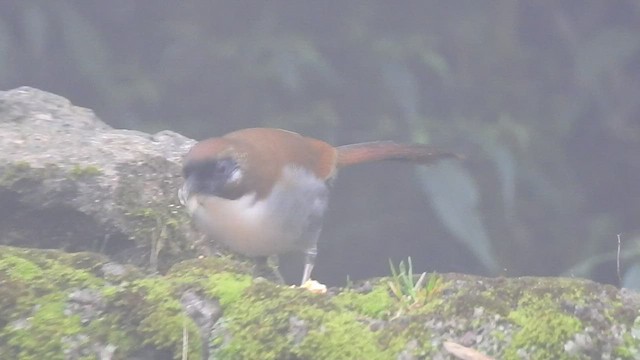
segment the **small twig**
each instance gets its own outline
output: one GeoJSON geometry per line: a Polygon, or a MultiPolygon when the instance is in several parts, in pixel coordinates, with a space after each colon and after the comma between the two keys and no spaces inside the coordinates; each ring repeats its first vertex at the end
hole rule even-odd
{"type": "Polygon", "coordinates": [[[465,360],[493,360],[493,358],[481,353],[478,351],[471,348],[466,347],[454,342],[450,341],[444,341],[443,346],[448,353],[452,355],[458,359],[465,360]]]}
{"type": "Polygon", "coordinates": [[[182,349],[182,360],[187,360],[188,358],[188,352],[189,348],[188,339],[188,335],[187,322],[185,318],[183,321],[183,337],[182,342],[183,340],[182,349]]]}
{"type": "Polygon", "coordinates": [[[621,269],[620,263],[621,245],[621,234],[617,234],[617,254],[616,258],[617,262],[617,275],[620,287],[622,286],[621,269]]]}

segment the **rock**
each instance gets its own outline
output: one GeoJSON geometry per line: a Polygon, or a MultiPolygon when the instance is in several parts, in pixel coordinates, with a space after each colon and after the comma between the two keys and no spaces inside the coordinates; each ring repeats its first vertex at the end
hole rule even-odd
{"type": "Polygon", "coordinates": [[[23,87],[0,93],[0,216],[0,243],[14,246],[102,252],[118,260],[163,269],[167,268],[178,259],[194,256],[197,251],[204,251],[199,242],[200,238],[192,229],[188,218],[179,203],[176,194],[180,181],[180,159],[194,141],[169,130],[152,135],[137,131],[113,129],[96,117],[93,111],[72,105],[66,98],[32,88],[23,87]]]}
{"type": "Polygon", "coordinates": [[[390,291],[389,283],[398,279],[386,278],[369,281],[370,292],[365,293],[352,289],[338,289],[331,295],[313,294],[303,289],[281,286],[265,280],[256,281],[244,273],[244,263],[230,262],[228,257],[212,257],[182,261],[171,268],[166,274],[149,276],[127,265],[120,269],[106,257],[91,253],[70,254],[55,250],[23,249],[0,245],[0,359],[77,359],[81,358],[166,360],[179,358],[187,351],[189,358],[244,359],[395,359],[452,359],[444,345],[450,341],[495,359],[580,359],[605,358],[635,359],[639,351],[640,317],[637,296],[610,286],[579,279],[547,278],[485,278],[456,274],[428,275],[438,277],[439,288],[417,290],[414,297],[398,297],[390,291]]]}
{"type": "MultiPolygon", "coordinates": [[[[182,293],[180,301],[185,312],[195,323],[198,327],[202,344],[208,344],[211,340],[214,327],[222,315],[222,310],[219,303],[216,299],[210,299],[198,293],[192,289],[189,289],[182,293]]],[[[201,352],[201,357],[204,359],[208,359],[210,350],[208,346],[203,346],[201,352]]]]}
{"type": "Polygon", "coordinates": [[[77,359],[81,358],[158,360],[183,358],[283,359],[449,359],[448,341],[468,348],[468,353],[502,359],[618,359],[635,359],[640,353],[640,294],[581,279],[524,277],[520,278],[487,278],[458,274],[431,274],[424,288],[414,288],[415,274],[397,274],[389,278],[373,279],[349,289],[332,288],[327,294],[317,294],[250,277],[250,265],[224,257],[195,258],[196,252],[206,252],[178,203],[175,192],[180,183],[180,158],[193,141],[168,131],[150,135],[138,131],[114,130],[100,121],[91,111],[73,106],[64,98],[31,88],[22,88],[0,93],[0,243],[13,245],[0,247],[0,359],[77,359]],[[165,270],[151,276],[133,265],[119,263],[117,259],[165,270]],[[71,254],[58,250],[26,249],[32,247],[68,250],[71,254]]]}

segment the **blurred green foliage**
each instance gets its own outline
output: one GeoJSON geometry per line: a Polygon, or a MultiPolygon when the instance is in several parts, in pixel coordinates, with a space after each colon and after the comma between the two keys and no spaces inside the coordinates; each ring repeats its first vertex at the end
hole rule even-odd
{"type": "MultiPolygon", "coordinates": [[[[640,1],[5,1],[0,7],[0,85],[4,89],[28,84],[70,97],[74,103],[92,108],[111,125],[150,131],[171,128],[199,138],[248,126],[280,126],[338,143],[378,138],[431,142],[457,148],[468,156],[463,168],[444,175],[444,184],[436,185],[428,172],[420,175],[425,192],[445,201],[439,205],[434,202],[433,214],[439,215],[448,231],[414,226],[413,236],[436,241],[450,237],[495,270],[497,264],[509,274],[557,274],[570,268],[581,269],[577,274],[614,282],[615,266],[610,260],[593,266],[579,266],[584,260],[616,251],[616,233],[625,233],[627,252],[638,246],[640,236],[640,1]],[[458,207],[446,203],[448,197],[442,191],[452,191],[458,207]],[[447,184],[447,175],[461,180],[447,184]]],[[[387,194],[374,187],[336,189],[343,195],[356,193],[380,206],[337,205],[342,211],[361,212],[375,221],[361,236],[376,236],[381,227],[402,228],[413,214],[394,218],[396,211],[380,211],[403,195],[387,194]]],[[[349,238],[350,223],[342,224],[340,232],[327,231],[331,237],[349,238]]],[[[380,181],[384,185],[403,183],[402,177],[380,181]]],[[[365,171],[361,182],[373,173],[365,171]]]]}

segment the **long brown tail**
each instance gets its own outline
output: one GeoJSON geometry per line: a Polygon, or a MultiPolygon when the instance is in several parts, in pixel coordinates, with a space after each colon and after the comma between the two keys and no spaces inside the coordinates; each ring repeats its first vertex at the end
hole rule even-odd
{"type": "Polygon", "coordinates": [[[400,144],[390,141],[377,141],[341,146],[337,146],[338,154],[338,158],[337,163],[339,167],[344,167],[357,164],[376,161],[387,160],[395,160],[412,162],[420,164],[429,164],[441,159],[450,158],[462,158],[462,156],[454,153],[443,151],[431,146],[420,144],[400,144]]]}

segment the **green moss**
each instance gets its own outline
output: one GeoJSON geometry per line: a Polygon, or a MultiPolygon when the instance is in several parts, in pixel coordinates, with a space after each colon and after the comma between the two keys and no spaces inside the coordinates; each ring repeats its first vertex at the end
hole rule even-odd
{"type": "Polygon", "coordinates": [[[15,161],[17,162],[13,163],[13,169],[17,171],[26,171],[31,169],[31,164],[30,164],[26,161],[15,161]]]}
{"type": "Polygon", "coordinates": [[[564,352],[564,344],[583,328],[582,324],[577,318],[563,313],[555,300],[548,294],[539,298],[524,295],[519,304],[518,309],[513,311],[508,315],[508,319],[521,328],[514,334],[510,346],[506,349],[504,359],[519,359],[517,351],[523,349],[529,353],[529,358],[534,360],[555,359],[569,359],[574,358],[564,352]]]}
{"type": "Polygon", "coordinates": [[[594,285],[592,282],[586,280],[565,278],[551,278],[542,280],[538,278],[528,280],[532,283],[530,288],[526,289],[528,294],[537,298],[543,298],[546,296],[551,296],[552,298],[565,300],[570,302],[575,305],[582,306],[586,304],[588,298],[590,297],[586,295],[592,292],[587,288],[594,285]]]}
{"type": "Polygon", "coordinates": [[[72,178],[77,179],[83,178],[94,177],[102,174],[103,172],[98,167],[91,165],[87,166],[75,165],[69,172],[72,178]]]}
{"type": "Polygon", "coordinates": [[[85,340],[72,340],[75,345],[90,347],[92,342],[115,344],[118,348],[118,354],[125,357],[146,346],[156,349],[165,350],[179,358],[182,351],[183,329],[188,331],[190,357],[200,358],[201,339],[198,328],[185,313],[179,300],[181,292],[187,287],[200,287],[205,293],[217,298],[226,306],[239,302],[245,290],[251,283],[251,277],[225,272],[210,272],[210,267],[233,268],[228,261],[197,261],[211,266],[195,267],[196,261],[191,262],[193,272],[188,272],[189,266],[166,277],[151,277],[110,285],[94,275],[98,267],[106,261],[102,257],[85,254],[65,254],[57,251],[16,249],[9,247],[1,247],[0,252],[1,309],[0,322],[6,329],[0,335],[0,354],[14,358],[37,359],[44,358],[58,359],[64,354],[66,343],[76,335],[82,335],[79,339],[86,339],[87,344],[76,344],[85,340]],[[105,306],[105,313],[80,326],[77,316],[64,313],[71,291],[87,288],[99,289],[99,297],[105,306]]]}
{"type": "Polygon", "coordinates": [[[636,317],[630,330],[623,335],[623,344],[615,349],[614,352],[615,355],[623,359],[637,359],[640,354],[640,317],[636,317]]]}
{"type": "Polygon", "coordinates": [[[220,303],[223,308],[231,305],[240,302],[245,291],[251,284],[252,280],[249,276],[230,273],[220,273],[211,275],[205,285],[207,289],[207,294],[212,297],[218,298],[220,303]]]}
{"type": "Polygon", "coordinates": [[[632,359],[636,358],[639,353],[637,346],[637,344],[634,344],[635,340],[633,338],[630,334],[624,334],[623,336],[624,344],[616,348],[614,352],[615,355],[623,359],[632,359]]]}
{"type": "Polygon", "coordinates": [[[376,286],[369,292],[365,294],[360,294],[350,290],[345,290],[333,298],[332,302],[337,305],[346,309],[352,310],[358,313],[375,318],[384,317],[388,316],[391,312],[395,302],[390,296],[386,287],[380,284],[376,286]]]}
{"type": "Polygon", "coordinates": [[[304,290],[278,286],[268,282],[253,282],[250,276],[229,272],[245,267],[225,258],[188,261],[173,268],[167,276],[140,279],[118,285],[107,285],[90,271],[101,263],[101,259],[42,251],[9,252],[0,257],[0,273],[29,283],[37,291],[52,294],[44,297],[34,297],[32,292],[22,294],[18,300],[26,305],[6,322],[24,318],[33,318],[35,323],[23,328],[11,327],[1,335],[16,352],[10,353],[20,358],[57,358],[64,353],[65,341],[79,334],[90,334],[86,341],[96,341],[118,345],[118,354],[130,354],[144,346],[167,351],[178,357],[182,349],[182,333],[185,326],[189,335],[189,354],[199,355],[202,346],[199,331],[191,319],[186,316],[178,299],[184,288],[198,288],[207,296],[218,299],[223,309],[231,340],[227,343],[219,338],[217,343],[221,348],[218,354],[221,358],[252,358],[277,359],[297,356],[307,358],[349,358],[357,354],[372,358],[384,358],[397,353],[404,341],[397,341],[389,349],[387,338],[369,329],[362,317],[382,312],[379,302],[385,303],[384,291],[377,289],[366,295],[350,294],[356,305],[349,305],[346,296],[335,303],[327,296],[314,295],[304,290]],[[77,316],[64,316],[65,303],[72,288],[98,287],[107,311],[102,315],[81,326],[77,316]],[[296,347],[289,333],[291,317],[299,317],[310,331],[296,347]],[[54,323],[62,324],[64,331],[51,328],[54,323]],[[39,334],[47,331],[49,339],[44,340],[39,334]],[[71,266],[79,264],[89,268],[78,269],[71,266]],[[26,335],[31,332],[36,335],[33,340],[26,335]],[[39,309],[31,315],[32,309],[39,309]]]}
{"type": "MultiPolygon", "coordinates": [[[[362,294],[347,290],[334,295],[316,295],[302,289],[276,285],[267,281],[256,281],[244,273],[250,271],[246,264],[225,257],[188,260],[176,265],[164,276],[142,278],[141,274],[108,283],[97,275],[106,259],[89,254],[65,254],[57,251],[27,250],[0,246],[0,357],[33,359],[46,358],[58,359],[65,351],[78,350],[91,351],[93,344],[112,344],[118,347],[116,357],[126,358],[146,347],[179,359],[182,351],[183,329],[188,331],[190,358],[199,358],[203,345],[213,349],[212,357],[223,359],[301,359],[396,358],[404,351],[420,358],[433,357],[432,342],[442,334],[457,334],[461,331],[474,331],[490,325],[491,321],[506,323],[507,334],[499,332],[497,327],[486,333],[489,344],[482,342],[479,348],[500,349],[499,358],[516,359],[522,350],[532,359],[568,359],[563,345],[586,327],[597,326],[588,319],[581,320],[562,311],[571,308],[581,295],[590,302],[591,283],[577,281],[567,282],[562,291],[553,291],[554,282],[541,279],[480,280],[462,276],[451,276],[447,290],[418,307],[402,307],[389,293],[384,279],[374,285],[370,292],[362,294]],[[199,329],[185,313],[179,298],[188,289],[220,302],[223,316],[216,325],[212,344],[201,344],[199,329]],[[101,311],[83,322],[69,310],[69,293],[87,288],[94,289],[101,311]],[[475,307],[483,307],[484,313],[476,316],[475,307]],[[427,324],[440,324],[437,330],[427,324]]],[[[615,352],[620,358],[632,358],[638,353],[636,309],[616,306],[615,301],[605,309],[612,308],[610,316],[631,329],[615,352]]],[[[605,319],[604,328],[615,323],[605,319]]]]}
{"type": "Polygon", "coordinates": [[[185,326],[189,334],[189,354],[200,354],[201,345],[199,333],[197,327],[193,322],[184,312],[175,292],[175,286],[164,278],[154,277],[134,281],[119,291],[110,291],[105,294],[119,311],[120,316],[117,320],[123,329],[130,329],[130,336],[139,340],[141,345],[151,345],[159,349],[166,349],[177,355],[181,353],[183,330],[185,326]]]}
{"type": "Polygon", "coordinates": [[[228,322],[228,330],[232,335],[231,340],[222,347],[216,354],[220,359],[242,359],[259,358],[267,360],[289,358],[288,352],[290,344],[287,335],[289,328],[290,317],[299,312],[306,304],[310,306],[313,301],[305,291],[298,289],[280,288],[266,282],[262,283],[255,283],[247,289],[242,301],[230,304],[224,309],[225,317],[228,322]]]}
{"type": "Polygon", "coordinates": [[[234,260],[230,257],[211,257],[209,258],[188,260],[177,264],[171,268],[167,275],[167,279],[173,282],[179,289],[196,288],[209,297],[218,299],[223,308],[240,301],[245,291],[252,283],[252,276],[248,275],[243,275],[251,273],[251,269],[245,263],[234,260]]]}
{"type": "Polygon", "coordinates": [[[39,183],[46,179],[65,177],[68,172],[66,170],[55,164],[47,164],[41,167],[33,167],[30,163],[23,161],[17,161],[17,162],[6,164],[0,173],[0,185],[10,188],[15,184],[23,181],[27,181],[31,183],[39,183]]]}
{"type": "Polygon", "coordinates": [[[0,277],[5,276],[7,281],[3,283],[1,288],[11,292],[2,295],[2,323],[7,325],[2,331],[1,335],[8,347],[0,351],[9,354],[14,354],[13,358],[28,359],[61,358],[64,350],[64,339],[80,332],[79,318],[63,313],[69,293],[74,286],[83,287],[97,285],[100,281],[86,271],[65,265],[66,261],[72,261],[76,254],[60,254],[57,262],[53,257],[54,251],[17,249],[9,247],[0,247],[0,277]]]}
{"type": "Polygon", "coordinates": [[[18,170],[27,170],[31,169],[31,164],[25,161],[16,161],[14,164],[15,169],[18,170]]]}
{"type": "MultiPolygon", "coordinates": [[[[0,250],[0,278],[3,284],[0,288],[1,306],[0,322],[4,326],[0,334],[0,354],[7,358],[34,359],[63,359],[68,346],[91,347],[91,341],[107,338],[106,334],[121,333],[120,328],[108,321],[109,316],[101,317],[86,324],[81,324],[78,316],[69,314],[67,308],[70,293],[76,289],[95,288],[105,284],[102,280],[94,276],[90,270],[105,260],[100,256],[84,254],[66,254],[58,251],[29,249],[19,249],[2,246],[0,250]],[[76,268],[82,266],[87,268],[76,268]]],[[[121,344],[117,343],[119,349],[123,348],[121,344]]]]}
{"type": "MultiPolygon", "coordinates": [[[[68,254],[46,250],[36,250],[22,249],[18,250],[8,247],[1,247],[4,251],[0,258],[0,271],[4,272],[15,279],[27,282],[33,287],[53,290],[61,287],[80,286],[96,286],[102,284],[101,280],[96,278],[93,274],[86,270],[73,267],[73,264],[79,261],[87,261],[83,258],[86,253],[68,254]]],[[[90,259],[92,264],[104,262],[104,258],[91,256],[90,259]]]]}
{"type": "Polygon", "coordinates": [[[27,177],[32,168],[28,162],[23,161],[19,161],[12,164],[8,164],[8,165],[4,167],[4,172],[2,173],[2,177],[0,177],[0,184],[6,185],[10,185],[22,178],[27,177]]]}
{"type": "Polygon", "coordinates": [[[139,164],[118,165],[117,171],[124,174],[154,173],[164,180],[157,182],[151,189],[144,176],[124,176],[119,179],[118,185],[114,192],[114,200],[119,208],[129,210],[124,213],[127,223],[127,227],[132,230],[133,234],[130,238],[141,248],[149,249],[149,268],[163,272],[180,260],[195,256],[193,239],[190,235],[189,229],[190,219],[187,212],[180,208],[177,195],[177,185],[175,179],[166,168],[173,165],[162,158],[149,158],[141,168],[139,164]]]}
{"type": "Polygon", "coordinates": [[[366,304],[376,298],[381,298],[383,293],[376,291],[365,300],[361,300],[354,306],[348,303],[348,298],[357,299],[357,294],[346,296],[335,302],[325,295],[314,295],[303,289],[281,287],[266,282],[254,284],[242,292],[238,301],[227,304],[224,309],[227,328],[231,335],[229,341],[220,345],[215,357],[223,359],[249,358],[272,359],[300,358],[309,359],[349,359],[353,358],[380,359],[392,358],[399,353],[407,340],[386,341],[388,333],[372,331],[368,325],[367,317],[360,312],[361,308],[372,313],[381,313],[380,309],[369,308],[366,304]]]}
{"type": "Polygon", "coordinates": [[[217,256],[215,257],[208,257],[197,259],[186,260],[174,265],[168,272],[168,276],[177,281],[190,282],[198,282],[208,278],[214,274],[218,274],[227,272],[241,274],[252,274],[252,266],[247,262],[241,262],[231,256],[217,256]]]}
{"type": "Polygon", "coordinates": [[[0,272],[0,328],[6,325],[12,318],[18,307],[21,305],[19,299],[23,297],[31,291],[25,282],[13,279],[0,272]]]}
{"type": "Polygon", "coordinates": [[[155,220],[158,216],[157,212],[152,208],[142,208],[138,209],[132,210],[130,214],[136,217],[144,218],[152,220],[155,220]]]}
{"type": "Polygon", "coordinates": [[[127,214],[144,222],[149,226],[141,226],[140,229],[147,229],[150,231],[157,231],[159,227],[164,234],[157,234],[156,236],[160,236],[162,235],[166,238],[168,236],[167,231],[174,230],[178,228],[181,223],[181,220],[165,211],[160,211],[159,208],[153,207],[146,207],[133,210],[127,214]]]}
{"type": "Polygon", "coordinates": [[[18,257],[4,254],[6,255],[0,255],[0,271],[5,273],[13,279],[29,282],[35,281],[37,279],[41,279],[43,275],[43,270],[39,266],[28,260],[18,257]]]}
{"type": "Polygon", "coordinates": [[[308,359],[388,359],[396,357],[400,349],[392,348],[383,349],[379,344],[377,334],[369,330],[367,326],[362,323],[358,322],[354,314],[347,312],[332,312],[325,314],[316,314],[309,316],[307,320],[312,323],[322,319],[322,325],[313,327],[298,346],[294,348],[294,353],[301,358],[308,359]]]}
{"type": "Polygon", "coordinates": [[[51,294],[41,298],[32,315],[25,319],[23,323],[10,325],[1,332],[3,338],[7,339],[7,344],[15,349],[15,358],[28,360],[45,359],[65,359],[64,351],[66,345],[64,341],[81,332],[82,327],[78,316],[70,316],[64,313],[66,297],[61,294],[51,294]]]}
{"type": "Polygon", "coordinates": [[[134,230],[135,238],[144,241],[149,241],[143,245],[150,245],[150,257],[149,262],[151,269],[158,270],[158,261],[160,253],[167,243],[170,236],[170,230],[175,227],[173,223],[169,221],[167,215],[150,207],[132,210],[128,215],[132,216],[137,222],[134,230]]]}
{"type": "Polygon", "coordinates": [[[487,311],[495,313],[503,316],[507,316],[511,310],[512,306],[509,303],[498,297],[493,293],[485,291],[480,293],[467,293],[462,291],[446,304],[447,313],[470,317],[474,312],[476,308],[481,307],[487,311]]]}
{"type": "Polygon", "coordinates": [[[431,332],[430,328],[422,323],[414,322],[408,324],[402,320],[397,322],[392,322],[387,325],[388,327],[381,335],[381,344],[385,347],[398,349],[397,354],[405,348],[409,342],[416,342],[410,351],[409,354],[418,359],[427,359],[431,358],[432,352],[435,350],[431,342],[434,336],[431,332]]]}

